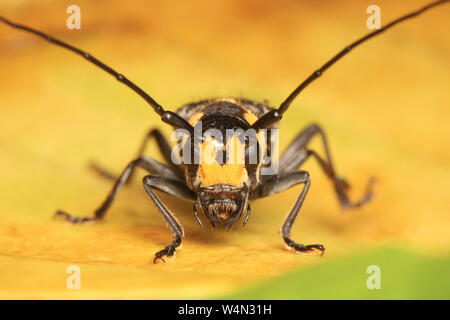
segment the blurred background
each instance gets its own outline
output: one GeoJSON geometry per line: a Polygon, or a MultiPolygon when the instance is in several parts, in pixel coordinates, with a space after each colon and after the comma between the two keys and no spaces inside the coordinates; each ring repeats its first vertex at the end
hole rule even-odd
{"type": "MultiPolygon", "coordinates": [[[[161,196],[186,227],[184,246],[173,262],[153,265],[153,255],[170,241],[171,233],[141,187],[141,170],[132,184],[122,190],[103,223],[75,226],[50,219],[56,209],[64,209],[76,215],[91,215],[111,188],[111,182],[100,178],[87,168],[92,159],[118,174],[134,156],[147,130],[156,126],[169,136],[170,131],[142,99],[113,78],[82,59],[39,38],[0,24],[0,298],[143,298],[158,299],[234,297],[245,298],[450,298],[449,255],[450,233],[450,125],[450,43],[448,38],[450,6],[445,4],[399,26],[357,48],[302,93],[285,116],[280,127],[281,151],[308,123],[317,122],[326,130],[337,171],[352,184],[352,199],[360,196],[369,177],[376,176],[375,199],[362,209],[344,212],[339,208],[333,188],[314,161],[307,162],[304,168],[311,172],[312,186],[291,235],[300,243],[322,243],[328,248],[323,258],[299,256],[285,250],[277,230],[300,192],[300,187],[252,203],[252,215],[245,229],[239,225],[231,231],[200,229],[192,216],[192,203],[161,196]],[[66,267],[75,264],[81,267],[81,290],[66,289],[66,267]],[[382,290],[367,290],[367,266],[380,265],[382,290]]],[[[170,111],[186,103],[210,97],[233,96],[267,101],[275,107],[306,77],[346,45],[368,32],[366,7],[375,3],[380,7],[382,24],[424,5],[430,1],[293,1],[234,0],[230,1],[121,1],[1,0],[0,15],[31,26],[85,50],[133,80],[170,111]],[[67,7],[74,4],[81,8],[81,30],[66,29],[67,7]]],[[[153,142],[146,153],[160,159],[153,142]]],[[[316,140],[311,146],[321,154],[323,146],[316,140]]]]}

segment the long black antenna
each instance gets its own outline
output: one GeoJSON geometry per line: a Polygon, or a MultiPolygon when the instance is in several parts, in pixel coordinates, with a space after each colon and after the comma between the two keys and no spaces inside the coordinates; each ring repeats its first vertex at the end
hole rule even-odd
{"type": "Polygon", "coordinates": [[[175,113],[169,111],[165,111],[163,107],[154,100],[154,99],[138,86],[124,76],[86,52],[82,50],[50,36],[44,33],[30,27],[9,21],[5,18],[0,16],[0,21],[3,22],[12,27],[32,33],[50,42],[51,43],[71,51],[81,56],[98,67],[115,77],[119,81],[131,89],[143,98],[161,117],[163,121],[177,128],[184,128],[189,130],[193,130],[192,126],[186,121],[175,113]]]}
{"type": "Polygon", "coordinates": [[[320,68],[313,73],[296,88],[281,104],[277,110],[273,110],[264,115],[253,124],[253,128],[257,129],[266,127],[275,122],[279,121],[290,105],[303,89],[307,87],[311,83],[318,78],[330,67],[354,48],[373,37],[383,32],[397,24],[408,19],[415,17],[428,10],[434,7],[442,4],[450,0],[441,0],[430,3],[420,9],[403,16],[395,20],[357,40],[346,47],[337,54],[320,68]]]}

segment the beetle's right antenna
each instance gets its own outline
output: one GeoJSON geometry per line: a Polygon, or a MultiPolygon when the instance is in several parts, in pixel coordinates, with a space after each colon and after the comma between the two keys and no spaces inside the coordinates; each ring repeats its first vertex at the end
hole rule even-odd
{"type": "Polygon", "coordinates": [[[294,100],[299,94],[304,89],[311,83],[318,78],[329,68],[358,45],[387,30],[397,24],[404,21],[417,16],[434,7],[442,4],[450,0],[439,0],[431,3],[415,11],[405,15],[366,35],[347,46],[322,66],[313,73],[296,88],[281,104],[278,109],[272,110],[260,117],[252,126],[255,130],[268,127],[272,124],[281,120],[282,116],[286,111],[294,100]]]}
{"type": "Polygon", "coordinates": [[[134,83],[121,74],[116,71],[86,52],[68,44],[30,27],[12,22],[0,16],[0,21],[3,22],[12,27],[29,32],[43,38],[51,43],[71,51],[81,56],[108,73],[115,77],[119,81],[131,89],[143,98],[161,117],[163,121],[176,128],[183,128],[193,132],[193,127],[185,120],[174,112],[169,111],[165,111],[163,107],[159,104],[149,95],[134,83]]]}

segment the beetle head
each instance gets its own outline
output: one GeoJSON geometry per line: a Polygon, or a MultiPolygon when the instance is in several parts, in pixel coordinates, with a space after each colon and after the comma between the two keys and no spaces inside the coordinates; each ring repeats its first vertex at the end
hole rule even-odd
{"type": "Polygon", "coordinates": [[[198,193],[198,203],[207,217],[208,217],[213,224],[218,223],[227,226],[227,228],[231,228],[236,221],[242,216],[242,214],[248,205],[248,198],[249,194],[248,191],[242,189],[232,188],[228,186],[214,186],[214,187],[206,188],[198,193]]]}

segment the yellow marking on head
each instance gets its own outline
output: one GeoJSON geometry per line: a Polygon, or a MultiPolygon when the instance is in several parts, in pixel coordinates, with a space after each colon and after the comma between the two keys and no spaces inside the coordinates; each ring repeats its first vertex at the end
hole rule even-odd
{"type": "Polygon", "coordinates": [[[248,177],[244,162],[245,160],[245,147],[235,135],[234,137],[230,138],[226,146],[218,145],[216,141],[211,137],[208,137],[201,146],[202,153],[202,157],[198,173],[201,183],[204,187],[223,184],[238,187],[243,186],[248,177]],[[222,164],[218,163],[216,157],[218,150],[226,151],[227,156],[226,163],[222,164]]]}
{"type": "Polygon", "coordinates": [[[207,186],[222,185],[220,184],[238,187],[243,186],[245,181],[248,179],[247,172],[244,165],[234,164],[227,164],[221,165],[217,163],[212,164],[201,164],[199,168],[199,176],[202,186],[207,187],[207,186]]]}

